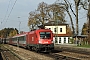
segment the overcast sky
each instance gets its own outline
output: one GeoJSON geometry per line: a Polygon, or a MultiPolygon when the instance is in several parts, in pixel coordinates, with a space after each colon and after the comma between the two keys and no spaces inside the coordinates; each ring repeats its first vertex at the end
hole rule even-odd
{"type": "Polygon", "coordinates": [[[27,25],[28,22],[29,12],[34,11],[36,9],[37,9],[39,3],[44,2],[48,4],[52,4],[57,0],[0,0],[0,30],[6,28],[4,27],[9,28],[7,27],[11,28],[15,28],[19,29],[19,23],[20,25],[20,30],[23,31],[29,31],[29,29],[27,25]],[[21,21],[21,25],[20,23],[21,21]],[[18,18],[19,17],[21,18],[18,18]]]}
{"type": "MultiPolygon", "coordinates": [[[[52,4],[55,3],[56,0],[0,0],[0,30],[5,28],[9,28],[7,27],[12,28],[17,28],[19,31],[19,23],[20,25],[20,30],[23,31],[29,31],[29,29],[27,25],[28,23],[29,12],[34,11],[36,10],[34,9],[37,9],[39,3],[44,2],[48,4],[52,4]]],[[[79,21],[79,25],[83,25],[83,24],[86,20],[87,14],[86,16],[86,11],[82,11],[78,12],[80,13],[79,21]]],[[[80,26],[79,26],[79,30],[80,32],[82,27],[80,26]]],[[[66,20],[67,19],[70,17],[66,16],[66,20]]],[[[67,23],[72,24],[70,22],[67,23]]],[[[76,20],[74,19],[73,19],[74,21],[76,20]]]]}

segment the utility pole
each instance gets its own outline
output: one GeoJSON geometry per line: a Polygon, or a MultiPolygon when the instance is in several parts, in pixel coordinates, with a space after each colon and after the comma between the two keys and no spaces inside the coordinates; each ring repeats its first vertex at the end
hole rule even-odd
{"type": "Polygon", "coordinates": [[[55,43],[58,43],[58,24],[57,15],[57,11],[53,12],[55,13],[55,43]]]}
{"type": "Polygon", "coordinates": [[[21,17],[18,17],[19,22],[19,35],[20,33],[20,27],[21,21],[19,19],[21,17]]]}
{"type": "Polygon", "coordinates": [[[20,26],[21,22],[19,20],[19,35],[20,33],[20,26]]]}

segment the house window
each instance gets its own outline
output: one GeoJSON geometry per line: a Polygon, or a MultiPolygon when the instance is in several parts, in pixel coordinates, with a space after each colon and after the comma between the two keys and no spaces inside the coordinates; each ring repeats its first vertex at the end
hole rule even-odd
{"type": "Polygon", "coordinates": [[[55,43],[59,42],[57,41],[57,37],[55,37],[55,43]]]}
{"type": "Polygon", "coordinates": [[[59,37],[59,43],[61,43],[61,37],[59,37]]]}
{"type": "Polygon", "coordinates": [[[62,28],[60,28],[60,32],[62,32],[62,28]]]}
{"type": "Polygon", "coordinates": [[[68,36],[68,43],[70,43],[70,38],[68,36]]]}
{"type": "Polygon", "coordinates": [[[56,28],[54,28],[54,32],[56,32],[56,28]]]}
{"type": "Polygon", "coordinates": [[[64,37],[64,43],[66,43],[66,37],[64,37]]]}

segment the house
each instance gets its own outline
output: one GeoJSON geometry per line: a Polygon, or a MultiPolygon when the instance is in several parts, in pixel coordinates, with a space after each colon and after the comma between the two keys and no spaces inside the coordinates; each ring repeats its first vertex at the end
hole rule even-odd
{"type": "Polygon", "coordinates": [[[55,44],[65,44],[69,43],[69,39],[70,35],[69,34],[68,35],[66,31],[68,24],[64,23],[62,23],[59,21],[51,21],[49,22],[44,25],[46,29],[48,29],[52,30],[53,34],[53,40],[55,44]]]}

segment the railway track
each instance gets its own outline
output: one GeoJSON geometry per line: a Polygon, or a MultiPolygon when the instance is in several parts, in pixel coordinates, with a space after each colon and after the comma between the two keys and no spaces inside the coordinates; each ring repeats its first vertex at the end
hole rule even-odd
{"type": "Polygon", "coordinates": [[[53,58],[53,60],[80,60],[80,59],[72,57],[69,56],[62,53],[62,52],[54,50],[56,51],[49,53],[43,53],[43,52],[39,54],[43,55],[53,58]]]}
{"type": "Polygon", "coordinates": [[[77,53],[86,55],[90,55],[90,51],[86,51],[82,49],[78,49],[77,47],[77,49],[75,48],[69,49],[71,48],[62,48],[62,51],[65,51],[77,53]]]}
{"type": "Polygon", "coordinates": [[[50,57],[54,59],[55,60],[90,60],[90,55],[83,54],[71,52],[65,51],[58,51],[56,50],[52,52],[48,54],[49,53],[44,54],[46,53],[40,53],[41,55],[45,55],[50,57]]]}
{"type": "Polygon", "coordinates": [[[23,60],[20,58],[11,51],[3,46],[2,44],[0,47],[0,48],[2,60],[23,60]]]}
{"type": "Polygon", "coordinates": [[[6,44],[5,46],[4,44],[4,46],[9,48],[15,51],[16,55],[17,55],[23,60],[53,60],[53,59],[44,55],[39,55],[41,54],[34,52],[36,51],[32,51],[22,48],[21,48],[14,46],[6,44]]]}
{"type": "MultiPolygon", "coordinates": [[[[63,51],[59,51],[55,50],[50,53],[44,53],[46,52],[42,53],[44,52],[38,53],[24,49],[20,48],[18,49],[20,50],[15,52],[17,53],[24,58],[23,59],[23,60],[27,59],[28,60],[90,60],[90,56],[85,54],[75,53],[72,51],[73,52],[63,51]]],[[[17,50],[17,47],[9,45],[8,47],[10,48],[11,46],[12,49],[17,50]]],[[[7,46],[6,44],[5,46],[7,46]]],[[[16,58],[15,60],[17,60],[16,58]]],[[[7,49],[7,51],[8,51],[8,50],[7,49]]]]}
{"type": "MultiPolygon", "coordinates": [[[[45,57],[44,56],[47,56],[48,58],[45,59],[46,60],[49,58],[49,60],[80,60],[76,58],[70,57],[66,55],[62,55],[60,54],[61,52],[60,53],[55,51],[55,52],[52,52],[52,53],[45,53],[45,52],[36,53],[35,51],[30,52],[32,53],[32,55],[34,55],[34,56],[32,56],[32,59],[30,53],[29,53],[30,51],[29,50],[25,50],[25,49],[23,50],[24,51],[23,53],[20,51],[20,48],[19,51],[17,53],[19,53],[19,54],[24,56],[25,55],[26,57],[23,58],[29,60],[28,58],[30,58],[32,60],[33,59],[33,60],[44,60],[45,57]],[[25,50],[25,51],[24,50],[25,50]],[[19,52],[20,51],[20,52],[19,52]],[[28,52],[28,53],[27,52],[28,52]],[[21,54],[22,53],[22,54],[21,54]],[[39,58],[38,58],[39,57],[39,58]]],[[[16,47],[14,47],[14,50],[16,47]]]]}
{"type": "Polygon", "coordinates": [[[89,60],[90,59],[90,55],[83,54],[71,52],[62,51],[64,52],[62,53],[67,55],[68,53],[68,56],[73,57],[75,57],[82,60],[89,60]]]}
{"type": "Polygon", "coordinates": [[[76,53],[64,51],[63,52],[53,53],[58,56],[62,56],[63,58],[61,59],[72,60],[90,60],[90,56],[88,55],[87,55],[76,53]]]}
{"type": "Polygon", "coordinates": [[[71,57],[69,57],[65,55],[63,55],[59,53],[54,53],[56,54],[49,54],[52,55],[55,60],[79,60],[79,59],[71,57]]]}

